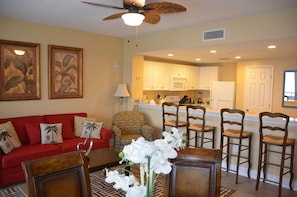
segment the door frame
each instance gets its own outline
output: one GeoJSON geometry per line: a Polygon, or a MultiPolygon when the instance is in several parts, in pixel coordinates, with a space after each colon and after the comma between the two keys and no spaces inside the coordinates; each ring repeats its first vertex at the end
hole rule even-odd
{"type": "MultiPolygon", "coordinates": [[[[268,69],[268,67],[271,71],[270,82],[270,99],[269,103],[270,103],[268,108],[271,113],[273,97],[274,74],[274,65],[256,65],[254,66],[250,65],[245,67],[244,82],[244,111],[246,111],[247,107],[247,96],[246,98],[247,90],[247,79],[248,81],[246,74],[247,76],[247,70],[250,69],[268,69]]],[[[249,113],[248,111],[247,113],[249,113]]]]}

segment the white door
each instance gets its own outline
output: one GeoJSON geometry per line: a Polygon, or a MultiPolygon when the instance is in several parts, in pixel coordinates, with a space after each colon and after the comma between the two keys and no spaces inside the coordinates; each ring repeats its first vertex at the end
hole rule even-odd
{"type": "Polygon", "coordinates": [[[257,114],[264,111],[271,111],[271,106],[272,88],[273,70],[273,66],[261,66],[257,67],[246,67],[245,82],[245,97],[244,101],[245,111],[248,113],[257,114]]]}

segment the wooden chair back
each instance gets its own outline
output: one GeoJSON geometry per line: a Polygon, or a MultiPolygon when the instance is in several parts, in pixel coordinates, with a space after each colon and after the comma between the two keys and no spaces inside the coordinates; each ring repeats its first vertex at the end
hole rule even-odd
{"type": "Polygon", "coordinates": [[[85,155],[78,151],[67,153],[57,155],[34,160],[22,162],[22,167],[25,173],[26,180],[28,191],[28,197],[39,197],[43,196],[50,197],[64,196],[71,197],[91,197],[91,190],[89,174],[87,161],[85,155]]]}
{"type": "Polygon", "coordinates": [[[221,116],[221,134],[224,134],[225,130],[234,130],[234,129],[240,132],[240,137],[242,137],[242,135],[244,128],[244,124],[245,112],[241,110],[237,109],[222,108],[220,112],[221,116]],[[233,119],[232,120],[228,117],[233,117],[233,119]],[[238,119],[235,119],[235,117],[238,117],[238,119]]]}
{"type": "Polygon", "coordinates": [[[179,127],[183,127],[187,126],[187,122],[185,121],[179,121],[179,104],[171,102],[165,102],[163,103],[162,104],[162,109],[163,127],[163,131],[165,131],[165,128],[166,126],[178,128],[179,127]]]}
{"type": "Polygon", "coordinates": [[[173,163],[172,170],[170,174],[165,175],[164,193],[164,197],[181,197],[179,196],[188,197],[220,197],[221,177],[221,150],[217,149],[193,148],[187,148],[179,151],[177,158],[172,161],[173,163]]]}
{"type": "Polygon", "coordinates": [[[260,126],[259,127],[260,140],[263,140],[263,136],[268,135],[275,135],[275,136],[283,138],[283,140],[278,140],[283,142],[282,143],[278,145],[285,146],[286,146],[287,139],[288,135],[288,130],[289,116],[285,114],[279,113],[265,112],[261,112],[259,115],[260,126]],[[279,121],[279,123],[282,123],[282,126],[273,126],[273,123],[272,125],[271,121],[279,121]],[[267,120],[265,123],[265,119],[267,120]]]}

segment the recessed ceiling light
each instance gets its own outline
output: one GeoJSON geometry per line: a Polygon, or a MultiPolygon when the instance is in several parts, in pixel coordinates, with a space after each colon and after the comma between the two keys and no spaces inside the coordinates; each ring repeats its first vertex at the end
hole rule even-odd
{"type": "Polygon", "coordinates": [[[235,59],[240,59],[242,57],[240,56],[235,56],[235,59]]]}
{"type": "Polygon", "coordinates": [[[216,50],[210,50],[210,53],[216,53],[216,50]]]}
{"type": "Polygon", "coordinates": [[[275,45],[270,45],[266,48],[273,49],[277,48],[276,47],[275,45]]]}
{"type": "Polygon", "coordinates": [[[174,55],[170,53],[170,54],[167,55],[170,57],[172,57],[174,55]]]}
{"type": "Polygon", "coordinates": [[[197,61],[198,61],[202,60],[199,58],[194,59],[197,61]]]}

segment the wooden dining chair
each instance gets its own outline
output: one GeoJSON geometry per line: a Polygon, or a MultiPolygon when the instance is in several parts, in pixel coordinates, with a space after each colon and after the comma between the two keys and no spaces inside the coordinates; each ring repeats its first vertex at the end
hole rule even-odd
{"type": "Polygon", "coordinates": [[[256,185],[256,191],[259,187],[259,181],[262,179],[264,183],[265,181],[273,183],[278,184],[278,196],[281,197],[283,176],[286,174],[290,174],[290,179],[289,186],[292,191],[293,172],[294,160],[294,155],[295,139],[288,138],[288,132],[289,116],[282,113],[262,112],[259,115],[260,126],[259,127],[259,146],[258,167],[256,185]],[[279,180],[277,181],[272,180],[267,177],[266,176],[268,166],[273,166],[279,168],[279,180]],[[271,157],[275,157],[281,158],[276,161],[271,161],[271,157]],[[263,169],[263,177],[261,179],[260,175],[263,169]],[[278,125],[273,125],[275,121],[278,121],[278,125]]]}
{"type": "Polygon", "coordinates": [[[206,125],[205,121],[206,122],[205,118],[206,108],[202,106],[192,105],[187,105],[186,107],[187,121],[187,147],[193,146],[190,142],[194,140],[194,147],[199,147],[203,148],[204,144],[211,143],[211,147],[214,148],[215,142],[215,127],[207,125],[206,125]],[[191,133],[194,133],[194,137],[192,137],[191,133]],[[208,133],[211,135],[206,135],[204,134],[208,133]],[[198,145],[198,141],[200,142],[198,145]]]}
{"type": "Polygon", "coordinates": [[[221,149],[190,148],[186,148],[186,149],[178,151],[178,157],[172,161],[172,170],[170,174],[165,175],[164,190],[164,197],[181,197],[179,196],[188,197],[220,197],[221,177],[221,149]]]}
{"type": "Polygon", "coordinates": [[[71,197],[91,197],[91,190],[89,174],[88,168],[88,164],[86,158],[83,153],[77,151],[71,152],[52,156],[29,161],[26,161],[21,164],[25,174],[28,192],[28,197],[39,197],[43,196],[50,197],[64,196],[71,197]]]}
{"type": "Polygon", "coordinates": [[[180,121],[179,118],[179,104],[171,102],[166,102],[162,103],[162,109],[163,127],[163,131],[165,131],[166,127],[173,127],[177,128],[181,127],[185,127],[187,126],[187,122],[185,121],[180,121]]]}

